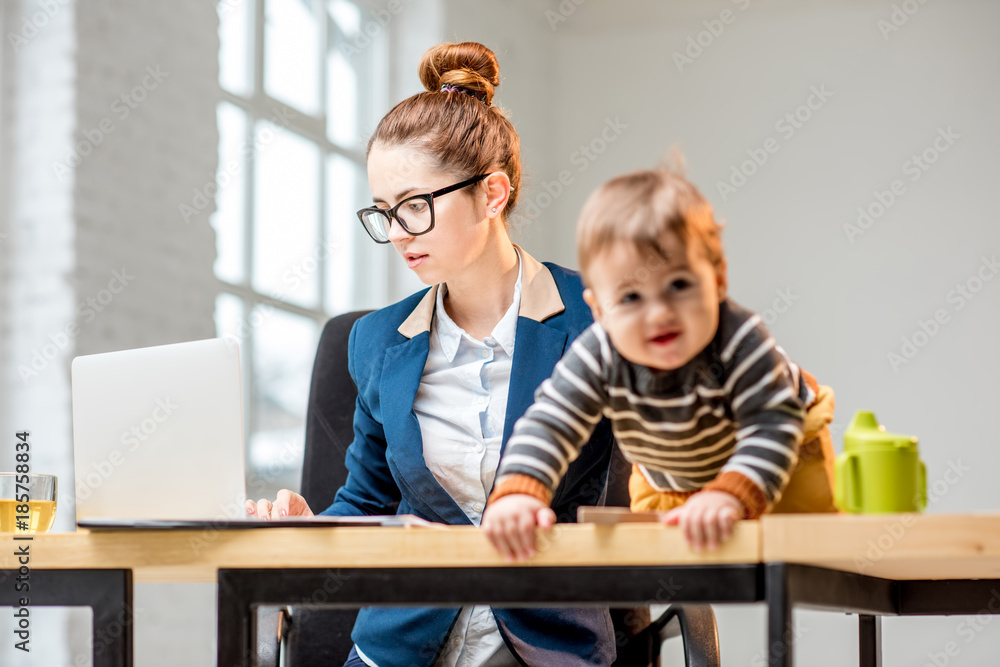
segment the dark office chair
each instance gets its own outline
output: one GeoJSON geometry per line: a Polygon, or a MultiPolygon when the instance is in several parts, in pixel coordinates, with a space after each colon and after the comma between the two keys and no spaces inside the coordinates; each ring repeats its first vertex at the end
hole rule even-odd
{"type": "MultiPolygon", "coordinates": [[[[306,424],[306,440],[301,493],[315,512],[332,505],[336,492],[346,480],[347,472],[344,462],[347,448],[353,440],[353,418],[356,390],[347,370],[347,344],[352,325],[368,311],[347,313],[331,319],[324,328],[318,347],[313,371],[306,424]]],[[[714,613],[709,605],[673,605],[655,622],[649,624],[649,608],[611,610],[618,643],[618,658],[614,667],[645,667],[659,664],[661,644],[667,638],[679,636],[683,639],[686,664],[690,667],[719,667],[719,645],[714,613]]],[[[310,610],[299,614],[293,606],[281,609],[277,619],[278,653],[284,655],[286,667],[340,667],[353,645],[350,636],[358,610],[310,610]]],[[[629,506],[628,479],[631,467],[616,448],[605,503],[616,506],[629,506]]]]}

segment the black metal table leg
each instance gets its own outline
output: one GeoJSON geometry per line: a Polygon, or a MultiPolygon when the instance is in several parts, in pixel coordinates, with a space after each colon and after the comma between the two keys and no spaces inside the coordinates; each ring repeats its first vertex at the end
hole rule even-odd
{"type": "Polygon", "coordinates": [[[765,566],[765,596],[769,609],[768,634],[768,664],[772,667],[792,667],[795,632],[792,622],[792,611],[797,606],[862,614],[860,651],[862,656],[862,667],[880,666],[880,615],[899,613],[899,582],[821,567],[789,563],[770,563],[765,566]]]}
{"type": "Polygon", "coordinates": [[[258,606],[287,604],[303,610],[322,608],[356,608],[370,605],[393,606],[459,606],[467,604],[488,604],[505,607],[596,606],[626,606],[696,602],[754,603],[762,600],[761,584],[763,577],[758,564],[714,565],[701,566],[417,568],[298,569],[219,569],[218,574],[218,667],[250,667],[255,646],[253,621],[258,606]],[[325,592],[320,600],[314,593],[325,592]]]}
{"type": "Polygon", "coordinates": [[[788,567],[783,563],[770,563],[765,566],[765,600],[768,609],[767,634],[767,663],[769,667],[793,667],[793,610],[794,602],[790,585],[788,567]]]}
{"type": "Polygon", "coordinates": [[[246,595],[246,590],[240,582],[224,575],[225,570],[220,570],[218,579],[217,632],[217,667],[251,667],[251,624],[255,614],[246,595]]]}
{"type": "Polygon", "coordinates": [[[21,597],[29,597],[29,607],[44,606],[90,606],[93,611],[93,638],[92,663],[94,667],[133,667],[133,587],[131,570],[114,569],[74,570],[56,570],[30,569],[30,591],[16,591],[15,586],[19,573],[15,570],[0,570],[0,606],[18,606],[21,597]]]}
{"type": "Polygon", "coordinates": [[[859,649],[860,667],[881,667],[882,663],[881,646],[881,616],[864,614],[859,614],[859,649]]]}

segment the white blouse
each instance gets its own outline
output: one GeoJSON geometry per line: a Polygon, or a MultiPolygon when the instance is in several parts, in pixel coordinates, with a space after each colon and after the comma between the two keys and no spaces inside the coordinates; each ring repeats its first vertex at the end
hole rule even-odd
{"type": "MultiPolygon", "coordinates": [[[[474,524],[479,526],[488,494],[495,479],[500,457],[521,292],[522,263],[518,252],[518,273],[511,305],[488,337],[482,340],[474,339],[451,319],[444,308],[445,285],[438,289],[428,357],[413,406],[422,436],[424,460],[430,472],[474,524]]],[[[462,607],[434,667],[516,667],[518,663],[504,643],[489,605],[462,607]]],[[[359,657],[368,665],[377,666],[358,650],[359,657]]]]}

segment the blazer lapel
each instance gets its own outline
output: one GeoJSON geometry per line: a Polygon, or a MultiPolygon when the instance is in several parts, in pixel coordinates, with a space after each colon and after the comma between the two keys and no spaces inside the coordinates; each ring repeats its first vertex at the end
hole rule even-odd
{"type": "Polygon", "coordinates": [[[522,293],[515,339],[515,345],[501,450],[502,455],[516,419],[533,403],[535,389],[551,375],[555,364],[561,357],[567,344],[567,333],[543,323],[548,319],[563,312],[565,307],[552,274],[548,269],[515,244],[523,261],[522,293]]]}
{"type": "Polygon", "coordinates": [[[533,402],[535,390],[545,379],[549,378],[556,363],[561,357],[567,343],[567,334],[535,320],[520,316],[518,320],[514,354],[512,362],[511,377],[501,449],[502,455],[517,417],[521,416],[533,402]]]}
{"type": "Polygon", "coordinates": [[[425,330],[397,345],[387,348],[383,360],[380,389],[383,426],[387,443],[391,443],[386,452],[387,462],[398,484],[407,488],[402,495],[418,514],[430,520],[453,525],[472,524],[469,519],[428,469],[424,460],[421,433],[413,405],[429,352],[430,334],[425,330]]]}
{"type": "MultiPolygon", "coordinates": [[[[429,289],[413,311],[397,329],[406,340],[387,349],[384,355],[380,389],[383,425],[387,443],[393,443],[387,450],[387,461],[403,494],[415,511],[431,520],[454,525],[472,525],[470,520],[428,469],[424,460],[421,434],[413,405],[429,352],[430,332],[438,286],[429,289]]],[[[501,456],[517,418],[532,404],[536,388],[549,377],[556,362],[560,359],[567,344],[567,333],[544,324],[545,320],[564,311],[565,307],[551,272],[518,246],[522,262],[522,289],[501,451],[501,456]]]]}

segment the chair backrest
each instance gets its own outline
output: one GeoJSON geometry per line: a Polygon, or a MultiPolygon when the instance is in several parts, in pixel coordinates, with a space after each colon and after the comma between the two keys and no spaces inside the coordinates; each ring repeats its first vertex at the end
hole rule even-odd
{"type": "Polygon", "coordinates": [[[338,489],[346,482],[347,474],[345,463],[346,450],[353,440],[353,420],[357,391],[348,371],[347,347],[350,331],[356,320],[371,311],[355,311],[336,316],[326,323],[320,338],[313,369],[306,421],[306,432],[303,469],[301,483],[301,493],[315,513],[330,506],[338,489]]]}
{"type": "MultiPolygon", "coordinates": [[[[349,374],[347,349],[350,331],[356,320],[371,311],[359,311],[339,315],[326,323],[320,338],[313,369],[306,421],[306,433],[301,493],[313,511],[319,512],[331,505],[338,489],[346,482],[347,472],[345,461],[347,447],[353,442],[353,419],[357,390],[349,374]]],[[[358,612],[354,609],[309,609],[293,608],[284,664],[290,667],[309,667],[315,665],[331,665],[338,667],[344,663],[353,645],[350,637],[358,612]]]]}

